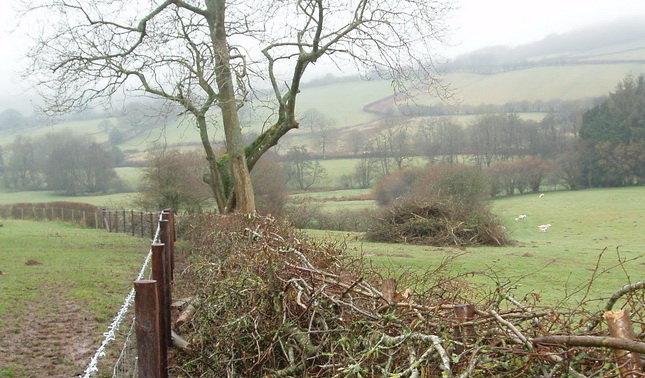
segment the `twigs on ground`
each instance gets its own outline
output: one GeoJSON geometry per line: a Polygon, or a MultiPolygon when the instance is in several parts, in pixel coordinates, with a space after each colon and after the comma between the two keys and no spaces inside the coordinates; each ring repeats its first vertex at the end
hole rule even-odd
{"type": "MultiPolygon", "coordinates": [[[[503,295],[491,295],[492,300],[472,304],[476,309],[474,317],[460,318],[455,314],[456,304],[470,303],[464,282],[440,269],[420,276],[409,272],[388,279],[384,290],[382,274],[364,262],[333,247],[309,241],[285,225],[271,218],[256,216],[230,216],[200,219],[201,228],[193,228],[190,236],[191,254],[188,259],[191,263],[179,281],[188,281],[186,286],[195,297],[193,318],[185,322],[181,329],[191,347],[190,352],[177,356],[183,374],[193,376],[381,376],[404,377],[439,376],[553,376],[566,373],[576,377],[618,374],[610,348],[619,348],[636,353],[644,353],[643,343],[594,335],[566,336],[580,331],[591,315],[579,308],[570,313],[524,305],[505,291],[503,295]],[[470,330],[467,334],[458,333],[466,327],[470,330]],[[510,304],[506,307],[499,305],[505,300],[510,304]]],[[[638,283],[621,289],[609,302],[635,294],[643,285],[638,283]]]]}

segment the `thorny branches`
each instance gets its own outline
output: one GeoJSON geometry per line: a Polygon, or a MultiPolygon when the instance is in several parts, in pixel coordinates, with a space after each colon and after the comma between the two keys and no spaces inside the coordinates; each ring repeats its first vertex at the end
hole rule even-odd
{"type": "MultiPolygon", "coordinates": [[[[590,314],[581,308],[566,312],[522,304],[507,291],[497,293],[487,300],[474,300],[465,283],[447,273],[443,266],[422,276],[407,271],[394,279],[384,280],[380,272],[363,261],[341,252],[342,246],[322,245],[307,240],[276,220],[259,216],[205,217],[198,220],[202,226],[189,231],[191,264],[181,278],[187,294],[197,294],[195,319],[178,331],[188,336],[194,347],[194,353],[177,355],[182,371],[192,375],[241,376],[382,376],[405,377],[438,376],[559,376],[567,374],[578,377],[619,374],[610,348],[587,348],[592,345],[642,352],[645,344],[639,340],[620,340],[608,337],[604,328],[591,335],[580,334],[590,314]],[[462,318],[456,304],[471,303],[475,311],[471,317],[462,318]]],[[[629,291],[621,290],[626,305],[633,308],[634,323],[642,326],[643,292],[632,285],[629,291]]]]}

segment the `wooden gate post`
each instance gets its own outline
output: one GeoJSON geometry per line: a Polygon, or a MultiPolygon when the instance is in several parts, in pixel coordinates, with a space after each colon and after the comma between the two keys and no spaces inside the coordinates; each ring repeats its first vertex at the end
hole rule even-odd
{"type": "Polygon", "coordinates": [[[135,327],[137,343],[138,369],[138,376],[142,378],[148,378],[167,377],[167,371],[165,374],[162,368],[160,342],[161,336],[158,324],[159,314],[157,291],[157,282],[153,280],[141,280],[134,282],[135,292],[135,327]]]}

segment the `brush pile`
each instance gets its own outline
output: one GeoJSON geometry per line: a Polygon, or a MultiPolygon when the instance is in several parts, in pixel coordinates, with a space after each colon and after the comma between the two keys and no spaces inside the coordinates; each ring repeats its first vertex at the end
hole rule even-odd
{"type": "Polygon", "coordinates": [[[492,245],[496,246],[507,245],[511,243],[506,231],[497,218],[484,204],[474,205],[465,205],[451,197],[439,196],[429,196],[425,198],[413,198],[396,201],[391,205],[383,209],[365,236],[368,241],[442,246],[471,246],[492,245]]]}
{"type": "MultiPolygon", "coordinates": [[[[598,319],[598,314],[591,315],[581,310],[564,314],[550,309],[537,310],[513,299],[503,285],[488,295],[479,295],[477,304],[467,300],[474,297],[462,279],[447,274],[444,265],[422,275],[402,271],[395,278],[386,278],[363,260],[342,252],[342,241],[328,246],[310,241],[284,224],[269,217],[235,215],[231,216],[203,216],[183,225],[190,253],[185,255],[188,265],[177,279],[178,290],[191,298],[191,303],[196,309],[194,318],[175,330],[190,343],[190,350],[175,353],[172,376],[263,377],[319,376],[363,377],[380,376],[410,377],[459,376],[546,376],[604,374],[618,372],[610,350],[572,347],[563,347],[554,340],[542,345],[536,342],[542,336],[575,332],[588,323],[581,320],[598,319]]],[[[597,323],[586,332],[602,334],[601,323],[597,323]]]]}

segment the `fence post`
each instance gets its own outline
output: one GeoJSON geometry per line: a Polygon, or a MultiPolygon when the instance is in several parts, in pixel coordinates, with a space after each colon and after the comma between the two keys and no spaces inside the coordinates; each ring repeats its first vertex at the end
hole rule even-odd
{"type": "Polygon", "coordinates": [[[131,235],[133,236],[135,235],[135,231],[134,214],[134,210],[131,210],[131,223],[130,227],[131,231],[131,235]]]}
{"type": "Polygon", "coordinates": [[[159,308],[157,292],[157,282],[153,280],[141,280],[134,282],[135,290],[135,316],[136,322],[135,327],[137,343],[138,368],[138,372],[139,377],[154,378],[167,376],[167,372],[161,367],[162,355],[160,345],[161,336],[159,326],[159,308]]]}
{"type": "Polygon", "coordinates": [[[164,209],[163,212],[163,219],[161,225],[160,241],[166,245],[168,250],[169,266],[169,272],[170,282],[174,281],[174,243],[175,239],[174,232],[174,223],[173,225],[174,217],[171,209],[164,209]]]}
{"type": "Polygon", "coordinates": [[[168,349],[171,344],[171,323],[170,310],[171,298],[169,277],[167,272],[169,266],[167,256],[167,250],[165,245],[160,243],[155,243],[151,245],[152,251],[152,278],[157,281],[157,294],[159,305],[159,324],[161,339],[160,337],[161,354],[162,360],[161,360],[164,371],[167,371],[167,353],[168,349]]]}
{"type": "Polygon", "coordinates": [[[154,227],[153,214],[151,211],[149,214],[150,233],[150,239],[154,241],[155,235],[154,227]]]}
{"type": "Polygon", "coordinates": [[[143,238],[144,236],[144,215],[143,211],[141,211],[139,212],[140,216],[140,237],[143,238]]]}
{"type": "Polygon", "coordinates": [[[166,245],[168,263],[168,267],[167,271],[169,275],[170,282],[174,281],[174,250],[174,244],[172,240],[170,222],[167,218],[168,218],[168,214],[164,213],[164,218],[160,222],[160,242],[166,245]]]}

